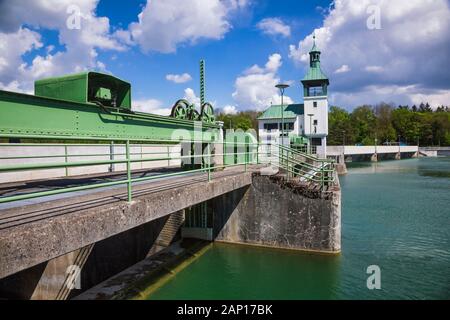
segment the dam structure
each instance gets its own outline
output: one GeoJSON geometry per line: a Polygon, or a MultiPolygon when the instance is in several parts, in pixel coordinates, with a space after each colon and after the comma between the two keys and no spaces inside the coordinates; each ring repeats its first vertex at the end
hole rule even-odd
{"type": "Polygon", "coordinates": [[[71,299],[132,266],[168,249],[173,243],[186,239],[226,242],[285,249],[335,254],[341,251],[341,193],[334,162],[285,145],[274,143],[259,143],[252,134],[236,131],[224,132],[221,123],[216,121],[212,105],[203,99],[200,108],[184,100],[177,101],[168,117],[132,111],[130,84],[113,76],[95,72],[85,73],[36,81],[34,95],[0,91],[0,299],[71,299]]]}

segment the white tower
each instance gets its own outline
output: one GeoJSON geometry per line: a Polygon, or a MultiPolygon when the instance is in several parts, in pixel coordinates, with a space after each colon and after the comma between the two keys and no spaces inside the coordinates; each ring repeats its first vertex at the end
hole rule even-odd
{"type": "Polygon", "coordinates": [[[320,55],[321,53],[316,46],[314,37],[314,45],[309,53],[310,57],[310,66],[308,71],[302,82],[304,89],[304,134],[309,140],[309,145],[316,148],[318,156],[326,157],[326,147],[328,132],[328,107],[327,88],[329,84],[329,80],[320,67],[320,55]]]}

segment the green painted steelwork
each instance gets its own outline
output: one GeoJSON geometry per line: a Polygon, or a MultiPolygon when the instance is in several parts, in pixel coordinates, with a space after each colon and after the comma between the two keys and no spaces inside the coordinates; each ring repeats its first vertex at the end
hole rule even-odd
{"type": "Polygon", "coordinates": [[[35,82],[35,95],[37,96],[75,102],[84,104],[91,103],[95,104],[100,103],[106,106],[120,108],[131,109],[131,84],[113,76],[96,72],[86,72],[77,74],[60,77],[43,79],[35,82]]]}
{"type": "Polygon", "coordinates": [[[177,140],[179,136],[185,139],[195,139],[209,141],[216,141],[219,137],[219,127],[214,124],[202,123],[138,112],[125,112],[102,108],[90,103],[77,103],[68,101],[10,92],[0,90],[0,134],[9,137],[40,137],[44,138],[83,137],[97,139],[101,138],[112,139],[147,140],[177,140]]]}
{"type": "Polygon", "coordinates": [[[205,62],[206,61],[202,60],[200,62],[200,103],[202,107],[205,103],[206,102],[205,97],[205,62]]]}
{"type": "Polygon", "coordinates": [[[250,163],[254,162],[257,158],[257,140],[252,134],[241,131],[236,131],[228,130],[224,142],[224,153],[225,155],[223,160],[225,165],[248,162],[250,163]]]}
{"type": "MultiPolygon", "coordinates": [[[[165,157],[151,158],[131,159],[130,142],[127,140],[125,144],[125,158],[120,160],[101,160],[69,162],[71,155],[65,153],[65,161],[56,163],[40,163],[0,166],[0,173],[5,172],[15,172],[33,170],[91,166],[110,164],[126,164],[126,179],[118,181],[92,184],[81,186],[64,188],[55,190],[36,192],[12,196],[0,197],[0,203],[15,201],[60,194],[78,191],[89,190],[120,185],[127,185],[127,201],[131,201],[133,195],[132,190],[133,183],[141,182],[170,177],[179,176],[189,173],[207,173],[207,181],[211,181],[213,177],[211,173],[216,170],[231,167],[243,166],[246,172],[248,164],[256,164],[260,163],[258,153],[268,154],[262,147],[268,146],[252,142],[250,136],[244,135],[246,141],[242,142],[238,142],[233,139],[233,151],[228,154],[226,150],[223,154],[215,154],[215,156],[221,156],[233,159],[232,163],[221,165],[217,165],[213,164],[204,166],[202,168],[166,174],[153,175],[149,177],[137,178],[132,178],[131,171],[132,173],[131,164],[136,163],[171,160],[180,160],[201,157],[211,158],[211,150],[207,148],[207,155],[199,154],[183,156],[172,156],[168,153],[165,157]],[[243,148],[243,152],[236,152],[238,146],[243,148]]],[[[277,159],[277,164],[289,174],[302,177],[306,180],[318,184],[322,190],[327,186],[334,181],[334,165],[333,161],[313,157],[284,146],[276,145],[274,150],[282,150],[278,154],[271,152],[271,156],[277,159]]],[[[61,158],[61,155],[54,155],[53,158],[61,158]]],[[[109,154],[103,154],[106,156],[112,156],[109,154]]],[[[59,144],[62,146],[68,146],[64,144],[59,144]]],[[[271,161],[266,164],[273,164],[271,161]]],[[[225,147],[228,144],[224,142],[225,147]]]]}

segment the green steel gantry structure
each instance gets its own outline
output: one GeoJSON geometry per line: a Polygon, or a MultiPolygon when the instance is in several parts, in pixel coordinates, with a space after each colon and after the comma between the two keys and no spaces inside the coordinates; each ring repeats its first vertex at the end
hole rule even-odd
{"type": "MultiPolygon", "coordinates": [[[[64,193],[127,184],[128,200],[132,200],[132,183],[173,176],[182,175],[184,171],[140,178],[131,178],[131,163],[168,160],[179,160],[197,164],[196,159],[201,158],[200,165],[184,167],[191,172],[205,172],[210,180],[212,171],[231,166],[244,166],[246,171],[249,164],[260,164],[260,155],[275,157],[278,166],[286,171],[288,176],[301,176],[308,181],[320,185],[322,189],[334,180],[334,164],[329,160],[316,158],[285,146],[263,146],[258,144],[256,138],[246,133],[232,133],[223,138],[222,128],[215,122],[214,111],[211,104],[204,102],[205,96],[204,62],[201,61],[201,89],[202,105],[199,113],[194,106],[185,100],[177,101],[172,109],[171,116],[162,116],[133,111],[131,101],[131,85],[127,82],[107,74],[95,72],[87,72],[66,76],[35,81],[35,95],[10,92],[0,90],[0,138],[13,139],[36,139],[42,142],[59,141],[65,146],[66,155],[27,155],[8,157],[0,154],[0,160],[64,158],[64,162],[51,162],[5,165],[0,165],[0,173],[31,170],[77,167],[111,164],[126,164],[126,179],[81,186],[9,196],[0,198],[0,203],[54,195],[64,193]],[[67,154],[68,140],[78,143],[89,141],[93,143],[120,143],[125,145],[125,157],[119,160],[115,159],[90,161],[69,161],[73,155],[67,154]],[[130,146],[131,142],[146,143],[189,144],[187,154],[181,153],[179,157],[164,156],[133,159],[130,146]],[[222,156],[222,160],[218,164],[210,159],[222,156]],[[212,147],[222,145],[218,152],[212,147]],[[193,145],[202,147],[199,153],[193,145]]],[[[204,218],[207,211],[201,210],[204,218]]],[[[87,153],[86,157],[95,156],[87,153]]]]}

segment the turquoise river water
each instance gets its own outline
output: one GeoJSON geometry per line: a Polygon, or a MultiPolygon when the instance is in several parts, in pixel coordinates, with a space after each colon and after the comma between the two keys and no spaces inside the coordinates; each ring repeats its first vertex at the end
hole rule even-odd
{"type": "Polygon", "coordinates": [[[235,245],[217,244],[151,295],[148,299],[450,299],[450,157],[425,158],[374,163],[349,163],[349,174],[340,178],[342,193],[342,252],[338,257],[235,245]],[[366,272],[369,265],[379,265],[381,272],[381,290],[368,290],[366,283],[369,276],[366,272]]]}

